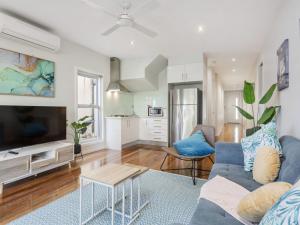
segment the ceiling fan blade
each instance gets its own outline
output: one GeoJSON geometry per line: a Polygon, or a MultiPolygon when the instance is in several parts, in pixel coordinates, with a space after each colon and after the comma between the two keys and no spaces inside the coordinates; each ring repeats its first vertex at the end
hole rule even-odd
{"type": "Polygon", "coordinates": [[[153,38],[157,36],[157,33],[141,25],[134,22],[132,26],[133,28],[143,33],[148,36],[149,36],[153,38]]]}
{"type": "Polygon", "coordinates": [[[110,34],[116,30],[120,27],[117,23],[116,25],[115,25],[101,34],[104,36],[106,36],[110,34]]]}
{"type": "Polygon", "coordinates": [[[118,15],[117,15],[109,10],[108,10],[91,0],[80,0],[88,6],[95,9],[99,10],[106,14],[115,18],[118,18],[118,15]]]}

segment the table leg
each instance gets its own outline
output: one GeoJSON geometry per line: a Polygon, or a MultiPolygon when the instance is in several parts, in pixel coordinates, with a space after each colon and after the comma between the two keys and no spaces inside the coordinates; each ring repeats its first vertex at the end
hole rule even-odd
{"type": "Polygon", "coordinates": [[[119,200],[119,186],[116,186],[116,192],[115,190],[116,194],[116,197],[115,202],[117,203],[119,200]]]}
{"type": "Polygon", "coordinates": [[[94,216],[94,182],[92,182],[92,216],[94,216]]]}
{"type": "Polygon", "coordinates": [[[125,225],[125,185],[123,182],[122,187],[122,225],[125,225]]]}
{"type": "Polygon", "coordinates": [[[0,183],[0,197],[3,193],[3,185],[4,187],[3,183],[0,183]]]}
{"type": "Polygon", "coordinates": [[[138,212],[140,210],[141,202],[141,192],[140,181],[140,177],[137,178],[138,192],[138,212]]]}
{"type": "Polygon", "coordinates": [[[111,218],[112,216],[111,220],[111,224],[114,225],[114,218],[115,204],[115,187],[112,187],[112,193],[111,198],[112,196],[112,202],[111,200],[112,204],[112,206],[111,209],[112,207],[111,218]]]}
{"type": "Polygon", "coordinates": [[[133,212],[133,179],[130,179],[130,217],[132,220],[133,212]]]}
{"type": "Polygon", "coordinates": [[[79,207],[80,205],[79,216],[79,224],[81,225],[82,223],[82,187],[83,181],[82,183],[82,178],[80,178],[80,200],[79,207]]]}
{"type": "Polygon", "coordinates": [[[107,187],[106,196],[106,200],[107,198],[106,203],[106,207],[109,208],[109,187],[107,187]]]}

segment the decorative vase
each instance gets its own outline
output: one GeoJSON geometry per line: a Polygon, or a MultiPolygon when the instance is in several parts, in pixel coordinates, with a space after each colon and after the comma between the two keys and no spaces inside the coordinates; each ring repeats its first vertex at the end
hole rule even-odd
{"type": "Polygon", "coordinates": [[[246,129],[246,135],[247,137],[252,135],[256,132],[262,128],[258,126],[248,129],[246,129]]]}
{"type": "Polygon", "coordinates": [[[81,153],[81,145],[79,144],[74,144],[74,154],[76,154],[76,155],[81,153]]]}

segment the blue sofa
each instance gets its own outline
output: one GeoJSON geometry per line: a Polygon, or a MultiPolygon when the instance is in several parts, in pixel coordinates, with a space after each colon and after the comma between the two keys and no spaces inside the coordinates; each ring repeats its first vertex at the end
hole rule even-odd
{"type": "MultiPolygon", "coordinates": [[[[251,172],[244,171],[243,166],[243,152],[240,144],[228,143],[217,143],[215,148],[216,152],[216,160],[209,177],[209,180],[217,175],[222,176],[241,185],[251,192],[262,185],[253,180],[251,172]]],[[[293,184],[300,178],[300,140],[290,136],[284,136],[279,139],[283,149],[282,162],[280,172],[277,181],[284,181],[293,184]]],[[[241,223],[223,210],[223,209],[209,201],[201,199],[194,213],[189,225],[241,225],[241,223]]]]}

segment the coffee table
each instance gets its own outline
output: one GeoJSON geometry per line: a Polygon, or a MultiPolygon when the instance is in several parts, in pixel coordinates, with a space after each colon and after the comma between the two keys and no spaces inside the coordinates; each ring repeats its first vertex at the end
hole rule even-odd
{"type": "MultiPolygon", "coordinates": [[[[117,186],[121,184],[122,186],[122,225],[126,224],[125,223],[125,181],[132,178],[140,172],[139,168],[133,166],[114,164],[108,164],[104,166],[96,169],[80,176],[80,210],[79,221],[80,225],[85,224],[99,214],[107,210],[111,211],[111,224],[115,225],[115,203],[116,205],[115,198],[115,190],[117,186]],[[83,222],[82,219],[82,190],[84,181],[88,181],[92,183],[92,202],[91,200],[92,208],[92,215],[88,219],[83,222]],[[106,198],[106,207],[95,213],[94,210],[94,201],[95,197],[94,192],[95,194],[94,188],[95,184],[98,184],[107,187],[106,198]],[[111,190],[111,209],[109,206],[109,190],[111,190]]],[[[131,197],[132,200],[132,194],[131,197]]],[[[129,222],[132,223],[132,221],[129,222]]]]}
{"type": "Polygon", "coordinates": [[[141,176],[146,172],[150,169],[149,168],[132,164],[126,163],[124,165],[135,168],[139,169],[139,170],[134,176],[130,177],[130,211],[129,215],[125,215],[132,220],[128,223],[131,224],[139,215],[140,211],[150,203],[149,200],[145,201],[142,205],[141,200],[141,176]],[[133,184],[136,179],[137,183],[137,209],[134,213],[133,210],[133,184]]]}

